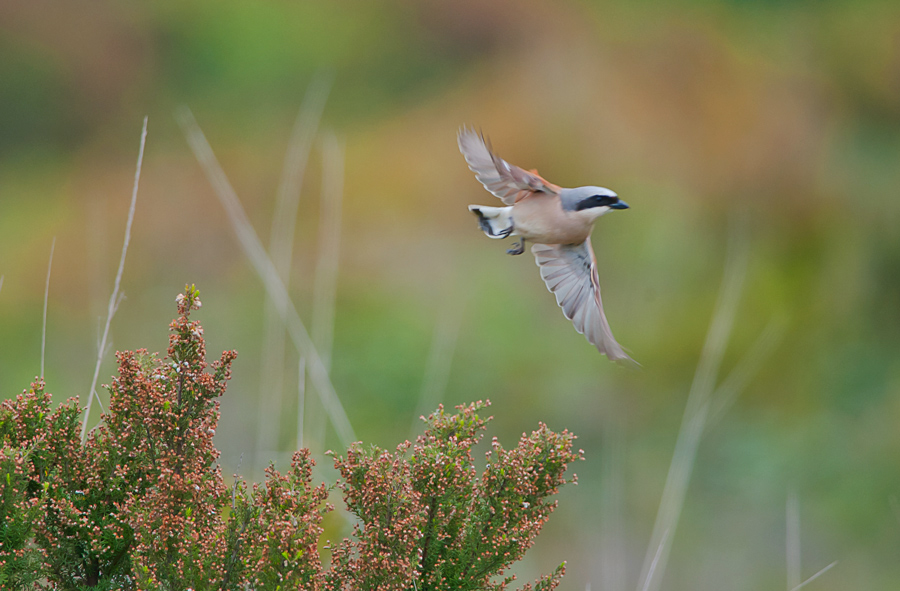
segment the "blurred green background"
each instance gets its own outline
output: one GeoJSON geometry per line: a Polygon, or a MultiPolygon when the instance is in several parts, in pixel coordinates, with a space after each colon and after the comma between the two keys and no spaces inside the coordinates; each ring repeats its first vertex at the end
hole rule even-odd
{"type": "MultiPolygon", "coordinates": [[[[490,398],[494,431],[508,446],[540,421],[576,432],[587,459],[576,467],[580,483],[560,494],[560,506],[518,572],[523,582],[568,560],[563,589],[633,589],[638,582],[687,397],[721,284],[729,236],[741,219],[750,241],[747,273],[719,379],[724,380],[773,321],[782,335],[733,406],[707,425],[661,589],[784,589],[793,578],[786,565],[786,522],[799,523],[802,579],[836,560],[835,567],[804,588],[892,590],[900,586],[900,3],[894,1],[756,2],[721,1],[277,2],[13,2],[0,3],[0,390],[5,398],[18,394],[39,373],[44,282],[52,238],[57,237],[47,317],[47,386],[59,400],[87,393],[122,241],[142,118],[149,114],[149,133],[121,305],[112,325],[113,348],[165,350],[175,296],[188,281],[201,289],[209,355],[234,347],[239,353],[216,439],[224,471],[259,479],[267,457],[282,461],[296,445],[297,353],[289,342],[281,365],[283,409],[273,408],[263,368],[265,293],[173,116],[178,106],[191,107],[264,244],[268,243],[279,180],[294,119],[313,79],[331,81],[319,132],[335,134],[346,153],[332,361],[332,380],[359,438],[390,448],[407,437],[424,389],[448,405],[490,398]],[[456,149],[456,130],[465,123],[483,128],[501,156],[564,186],[598,184],[615,189],[633,208],[601,219],[593,236],[606,308],[614,333],[644,367],[632,372],[611,364],[574,332],[541,282],[531,256],[507,257],[506,244],[485,239],[465,207],[469,203],[497,204],[476,182],[456,149]],[[436,341],[442,361],[428,364],[436,341]]],[[[318,251],[322,158],[317,139],[302,187],[289,291],[302,316],[310,322],[318,251]]],[[[311,404],[305,433],[327,479],[335,478],[321,452],[339,442],[311,404]]],[[[106,384],[115,369],[109,353],[100,375],[106,384]]]]}

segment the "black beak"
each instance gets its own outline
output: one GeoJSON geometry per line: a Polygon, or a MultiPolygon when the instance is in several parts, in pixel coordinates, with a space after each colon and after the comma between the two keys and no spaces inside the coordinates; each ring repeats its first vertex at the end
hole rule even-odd
{"type": "Polygon", "coordinates": [[[620,200],[617,202],[609,206],[612,209],[629,209],[629,205],[625,202],[620,200]]]}

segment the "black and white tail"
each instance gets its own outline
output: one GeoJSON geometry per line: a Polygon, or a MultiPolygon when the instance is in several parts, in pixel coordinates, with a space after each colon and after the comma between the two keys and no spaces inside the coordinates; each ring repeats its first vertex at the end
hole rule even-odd
{"type": "Polygon", "coordinates": [[[512,234],[514,230],[512,214],[512,206],[502,207],[494,207],[475,205],[471,205],[467,208],[478,218],[479,226],[489,238],[500,239],[505,238],[512,234]]]}

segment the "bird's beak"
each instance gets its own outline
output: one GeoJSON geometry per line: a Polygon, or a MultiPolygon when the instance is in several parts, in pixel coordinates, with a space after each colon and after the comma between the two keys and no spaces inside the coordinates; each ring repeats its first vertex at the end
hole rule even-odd
{"type": "Polygon", "coordinates": [[[611,209],[629,209],[629,205],[625,202],[620,200],[616,203],[610,206],[611,209]]]}

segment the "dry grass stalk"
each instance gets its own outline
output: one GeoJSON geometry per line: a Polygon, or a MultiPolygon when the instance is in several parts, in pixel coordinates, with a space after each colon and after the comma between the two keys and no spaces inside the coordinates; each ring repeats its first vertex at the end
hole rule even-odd
{"type": "Polygon", "coordinates": [[[310,377],[334,426],[342,445],[347,446],[357,439],[344,409],[330,381],[327,370],[306,329],[272,261],[268,256],[260,240],[248,219],[233,188],[221,168],[206,139],[189,109],[183,106],[176,115],[189,144],[212,185],[215,192],[227,214],[241,246],[268,293],[299,352],[308,360],[310,377]]]}
{"type": "Polygon", "coordinates": [[[51,244],[51,248],[48,265],[45,287],[43,314],[42,336],[41,353],[41,364],[40,375],[42,379],[44,378],[45,368],[46,329],[47,327],[47,313],[50,281],[53,257],[56,238],[54,237],[51,244]]]}
{"type": "Polygon", "coordinates": [[[92,402],[96,398],[99,404],[99,396],[96,391],[96,387],[101,365],[107,346],[110,325],[120,300],[119,293],[126,255],[129,244],[136,203],[137,194],[146,139],[148,117],[144,118],[131,201],[126,226],[124,241],[113,290],[108,303],[106,321],[98,348],[98,356],[84,413],[81,432],[81,439],[84,443],[87,432],[87,426],[90,415],[92,402]]]}
{"type": "Polygon", "coordinates": [[[606,412],[604,420],[601,453],[602,469],[599,496],[599,508],[602,528],[599,547],[602,584],[601,588],[605,591],[624,591],[627,578],[626,568],[627,556],[624,541],[625,477],[625,432],[622,417],[611,412],[606,412]]]}
{"type": "Polygon", "coordinates": [[[780,343],[786,330],[787,323],[783,316],[772,320],[757,339],[749,350],[713,394],[709,422],[713,423],[722,418],[760,370],[763,364],[780,343]]]}
{"type": "MultiPolygon", "coordinates": [[[[410,439],[414,438],[420,430],[424,415],[441,403],[447,386],[453,357],[466,304],[465,298],[459,294],[448,295],[438,314],[419,398],[413,417],[410,429],[410,439]]],[[[446,293],[451,294],[448,289],[446,293]]]]}
{"type": "Polygon", "coordinates": [[[795,488],[789,488],[786,504],[786,554],[787,576],[787,590],[797,589],[801,583],[801,547],[800,528],[799,501],[795,488]]]}
{"type": "MultiPolygon", "coordinates": [[[[278,274],[285,286],[289,286],[293,254],[295,230],[301,192],[311,149],[330,88],[330,77],[320,75],[310,84],[299,111],[289,140],[276,199],[269,244],[269,252],[278,274]]],[[[277,447],[283,403],[283,387],[286,333],[280,317],[271,300],[267,298],[264,305],[263,337],[256,445],[257,463],[267,464],[269,458],[263,456],[277,447]]]]}
{"type": "Polygon", "coordinates": [[[828,571],[837,564],[837,561],[834,561],[818,571],[813,575],[808,578],[798,585],[789,591],[797,591],[818,578],[822,575],[828,571]]]}
{"type": "Polygon", "coordinates": [[[746,272],[748,256],[748,243],[745,232],[741,226],[737,232],[733,232],[728,251],[723,281],[712,320],[689,394],[653,531],[637,588],[643,591],[658,591],[666,567],[672,539],[677,527],[692,472],[698,446],[709,415],[711,399],[724,353],[732,328],[737,304],[746,272]]]}
{"type": "MultiPolygon", "coordinates": [[[[330,371],[333,345],[334,323],[341,235],[344,170],[344,145],[332,132],[325,132],[322,142],[322,183],[318,237],[317,260],[314,274],[311,331],[312,338],[323,359],[326,369],[330,371]]],[[[309,441],[310,448],[317,452],[324,449],[325,429],[324,421],[318,419],[322,410],[312,397],[305,402],[310,405],[306,413],[311,422],[309,441]]]]}

